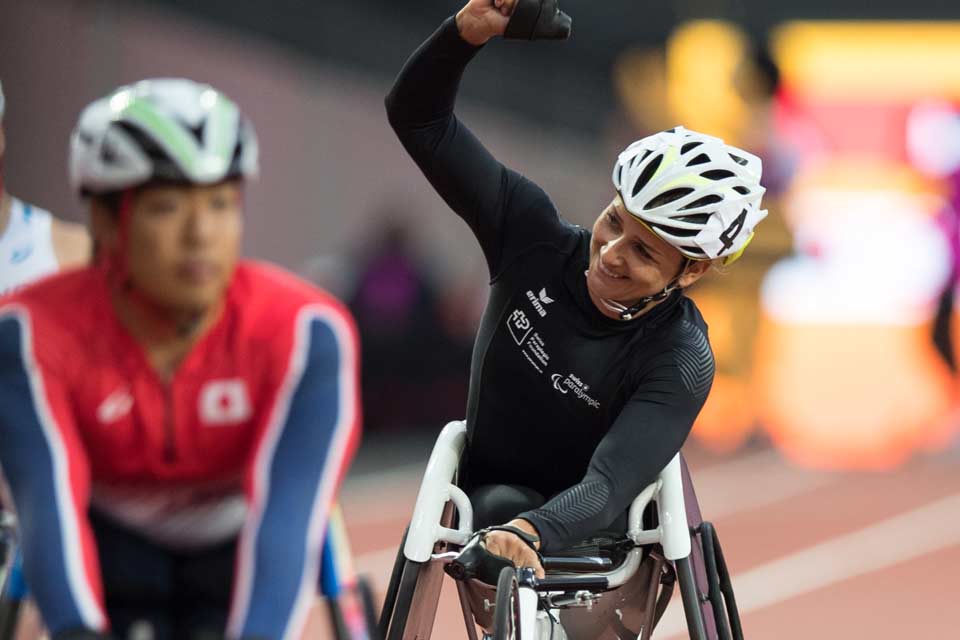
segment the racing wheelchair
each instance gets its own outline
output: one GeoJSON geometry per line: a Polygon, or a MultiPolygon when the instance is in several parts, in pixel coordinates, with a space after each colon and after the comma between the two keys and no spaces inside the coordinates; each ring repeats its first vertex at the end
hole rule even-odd
{"type": "Polygon", "coordinates": [[[532,569],[506,566],[500,570],[495,584],[477,585],[476,573],[464,566],[460,553],[473,537],[474,510],[469,497],[456,484],[457,467],[466,442],[466,423],[458,420],[447,424],[437,439],[425,471],[413,513],[396,558],[377,628],[383,640],[430,640],[444,574],[454,576],[468,639],[477,640],[478,615],[493,619],[493,640],[578,640],[582,637],[618,640],[649,639],[678,582],[689,635],[692,640],[743,640],[742,628],[727,567],[713,525],[702,520],[686,464],[679,453],[630,505],[627,532],[615,538],[600,538],[541,560],[546,576],[538,580],[532,569]],[[496,586],[495,599],[482,598],[482,612],[477,609],[476,587],[489,589],[496,586]],[[631,605],[640,612],[629,620],[624,614],[631,605]]]}

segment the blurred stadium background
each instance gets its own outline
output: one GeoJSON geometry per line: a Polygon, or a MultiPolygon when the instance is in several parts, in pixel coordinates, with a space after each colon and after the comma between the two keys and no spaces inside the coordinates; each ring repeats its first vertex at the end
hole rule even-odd
{"type": "MultiPolygon", "coordinates": [[[[460,114],[501,159],[541,183],[569,220],[588,225],[612,195],[608,172],[616,153],[641,135],[678,124],[723,137],[764,157],[770,214],[744,258],[725,274],[715,274],[692,292],[707,319],[718,364],[718,380],[687,448],[707,517],[716,520],[727,546],[749,638],[955,637],[948,596],[960,565],[960,502],[955,324],[952,296],[960,263],[960,23],[955,6],[933,0],[856,2],[817,0],[803,2],[566,0],[562,7],[574,17],[574,38],[563,44],[494,43],[470,68],[461,91],[460,114]]],[[[485,296],[484,261],[469,232],[432,191],[389,131],[381,101],[406,56],[459,4],[450,0],[315,0],[4,0],[0,25],[0,74],[7,97],[7,188],[68,219],[80,219],[81,205],[66,187],[67,137],[82,106],[119,84],[150,76],[186,76],[216,85],[237,100],[257,126],[262,146],[262,178],[248,190],[247,254],[282,263],[349,301],[364,334],[367,440],[345,490],[344,505],[362,569],[383,585],[432,439],[444,422],[464,411],[470,346],[485,296]]],[[[460,637],[454,609],[433,637],[460,637]]],[[[663,637],[681,628],[668,616],[663,637]]]]}

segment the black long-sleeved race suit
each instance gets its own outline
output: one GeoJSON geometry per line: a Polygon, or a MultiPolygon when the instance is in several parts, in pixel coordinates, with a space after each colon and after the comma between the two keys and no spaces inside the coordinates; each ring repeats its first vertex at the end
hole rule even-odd
{"type": "Polygon", "coordinates": [[[501,165],[454,115],[454,104],[462,72],[479,49],[463,41],[450,18],[407,61],[386,101],[389,120],[403,144],[438,193],[471,228],[483,249],[491,277],[491,292],[473,352],[467,418],[469,441],[463,481],[468,488],[488,484],[521,484],[553,498],[542,507],[521,514],[539,530],[544,551],[557,550],[585,538],[612,523],[679,450],[705,400],[713,379],[714,365],[704,321],[692,301],[676,292],[648,313],[627,323],[603,316],[588,297],[584,273],[588,266],[591,232],[563,220],[544,191],[527,178],[501,165]]]}

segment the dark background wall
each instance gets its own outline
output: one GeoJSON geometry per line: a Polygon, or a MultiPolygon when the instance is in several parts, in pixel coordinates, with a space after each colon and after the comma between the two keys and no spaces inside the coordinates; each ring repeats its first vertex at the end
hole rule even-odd
{"type": "MultiPolygon", "coordinates": [[[[551,124],[574,127],[597,133],[604,127],[596,112],[613,108],[614,98],[609,77],[613,61],[626,47],[663,45],[670,31],[683,21],[698,18],[722,18],[739,24],[756,38],[763,39],[769,29],[789,19],[956,19],[960,14],[957,3],[932,0],[859,2],[820,0],[683,0],[661,1],[619,0],[564,0],[559,4],[574,18],[574,37],[567,43],[525,48],[520,44],[496,47],[471,68],[471,82],[466,88],[466,96],[551,124]]],[[[455,13],[463,3],[449,0],[320,0],[272,0],[138,0],[146,3],[173,7],[222,25],[228,24],[277,42],[312,58],[329,60],[368,72],[392,75],[412,48],[446,16],[455,13]]]]}

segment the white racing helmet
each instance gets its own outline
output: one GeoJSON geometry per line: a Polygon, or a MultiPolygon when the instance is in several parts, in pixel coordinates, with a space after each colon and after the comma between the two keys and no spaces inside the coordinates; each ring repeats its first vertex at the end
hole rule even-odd
{"type": "Polygon", "coordinates": [[[212,87],[186,79],[150,79],[120,88],[85,108],[71,137],[69,165],[71,187],[82,195],[106,194],[138,186],[153,180],[165,180],[198,184],[213,184],[231,177],[254,178],[258,171],[258,146],[254,129],[231,100],[212,87]]]}
{"type": "Polygon", "coordinates": [[[619,155],[613,170],[613,182],[630,214],[690,260],[707,260],[723,258],[726,265],[737,259],[752,239],[755,226],[768,215],[760,206],[765,188],[760,185],[762,166],[759,158],[738,148],[725,144],[721,139],[690,131],[679,127],[652,135],[633,143],[619,155]]]}

